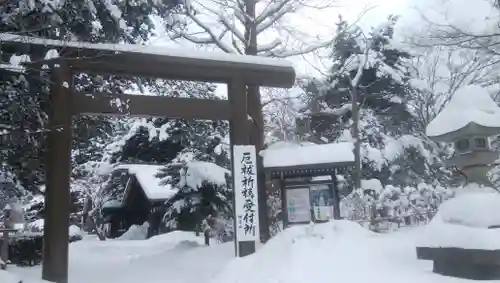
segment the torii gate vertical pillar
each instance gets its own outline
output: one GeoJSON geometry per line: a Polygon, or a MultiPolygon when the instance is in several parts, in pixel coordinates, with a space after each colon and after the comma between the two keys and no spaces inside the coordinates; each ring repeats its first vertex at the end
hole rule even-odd
{"type": "Polygon", "coordinates": [[[69,234],[70,192],[71,152],[72,135],[71,131],[72,119],[72,111],[71,92],[72,76],[71,71],[64,63],[53,69],[53,77],[51,91],[51,98],[49,118],[48,148],[46,170],[45,213],[43,243],[43,256],[42,279],[52,282],[63,283],[68,283],[68,256],[69,234]]]}
{"type": "Polygon", "coordinates": [[[259,86],[253,85],[247,85],[247,94],[248,112],[251,118],[249,131],[250,135],[250,144],[255,146],[256,151],[257,173],[258,202],[259,204],[258,210],[259,214],[259,222],[260,240],[264,243],[268,241],[270,237],[269,221],[267,201],[268,200],[263,161],[259,153],[263,149],[264,143],[264,124],[262,112],[261,98],[260,93],[259,86]]]}
{"type": "MultiPolygon", "coordinates": [[[[235,80],[228,83],[228,95],[231,107],[230,129],[232,173],[233,197],[233,210],[236,210],[236,185],[234,167],[235,169],[234,162],[239,162],[234,159],[234,145],[248,145],[250,141],[250,127],[247,103],[247,91],[245,83],[239,80],[235,80]]],[[[252,241],[239,241],[236,234],[238,229],[237,217],[235,215],[233,222],[233,228],[235,235],[234,239],[235,249],[235,255],[242,257],[254,253],[256,249],[256,242],[252,241]]]]}

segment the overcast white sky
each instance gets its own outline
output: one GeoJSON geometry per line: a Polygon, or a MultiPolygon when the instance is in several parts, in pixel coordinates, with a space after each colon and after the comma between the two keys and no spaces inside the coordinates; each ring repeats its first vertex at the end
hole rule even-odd
{"type": "MultiPolygon", "coordinates": [[[[369,7],[373,8],[365,14],[359,24],[364,28],[368,28],[377,24],[385,20],[389,14],[400,14],[404,13],[408,6],[408,2],[412,0],[340,0],[339,7],[322,10],[305,9],[299,14],[290,19],[291,23],[299,29],[308,33],[314,33],[311,37],[318,35],[322,38],[332,38],[334,29],[340,13],[347,20],[351,22],[357,19],[362,11],[369,7]]],[[[312,55],[303,58],[290,58],[294,63],[299,74],[304,75],[320,75],[318,69],[325,70],[319,59],[312,55]]],[[[172,42],[168,42],[165,35],[160,34],[160,38],[152,41],[152,44],[159,45],[165,45],[180,48],[190,48],[191,44],[175,44],[172,46],[172,42]]]]}

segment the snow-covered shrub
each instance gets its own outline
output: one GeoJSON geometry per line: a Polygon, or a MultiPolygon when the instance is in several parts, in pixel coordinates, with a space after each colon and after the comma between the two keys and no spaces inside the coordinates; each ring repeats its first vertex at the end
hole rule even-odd
{"type": "Polygon", "coordinates": [[[203,231],[209,230],[209,236],[216,239],[217,243],[223,243],[228,242],[233,240],[233,219],[228,218],[224,219],[210,216],[208,218],[204,219],[201,226],[203,231]]]}
{"type": "MultiPolygon", "coordinates": [[[[20,266],[32,266],[40,264],[42,260],[43,242],[43,233],[31,233],[25,232],[16,234],[13,237],[9,237],[9,260],[10,262],[20,266]]],[[[0,238],[0,245],[2,241],[0,238]]]]}
{"type": "Polygon", "coordinates": [[[268,216],[270,220],[269,222],[270,226],[270,232],[271,236],[275,236],[278,232],[280,232],[282,228],[281,229],[282,206],[281,197],[279,193],[280,192],[274,192],[276,193],[269,194],[267,203],[268,205],[268,216]]]}
{"type": "Polygon", "coordinates": [[[365,223],[369,223],[370,229],[379,230],[388,223],[394,223],[398,225],[413,225],[423,222],[427,222],[432,218],[440,204],[454,195],[454,191],[440,186],[434,186],[422,183],[415,187],[399,187],[388,185],[384,187],[373,179],[368,182],[362,182],[364,188],[353,191],[341,201],[341,208],[344,218],[365,223]]]}

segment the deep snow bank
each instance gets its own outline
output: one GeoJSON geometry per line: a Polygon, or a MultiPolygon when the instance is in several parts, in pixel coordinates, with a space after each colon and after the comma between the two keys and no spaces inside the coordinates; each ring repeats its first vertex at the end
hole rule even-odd
{"type": "Polygon", "coordinates": [[[23,278],[22,280],[20,276],[4,270],[0,270],[0,283],[51,283],[49,282],[44,280],[38,279],[32,279],[34,278],[29,279],[23,278]]]}
{"type": "Polygon", "coordinates": [[[0,270],[0,282],[5,283],[19,283],[21,280],[16,276],[3,270],[0,270]]]}
{"type": "Polygon", "coordinates": [[[288,229],[278,235],[254,254],[250,256],[231,260],[223,271],[207,282],[214,283],[330,283],[335,282],[358,283],[398,283],[402,282],[413,283],[464,283],[470,281],[437,275],[432,273],[432,262],[416,259],[416,241],[420,236],[420,229],[412,229],[395,233],[385,234],[377,234],[364,229],[357,223],[341,220],[323,224],[299,226],[288,229]]]}
{"type": "Polygon", "coordinates": [[[418,243],[420,246],[437,247],[455,247],[475,249],[484,249],[491,250],[500,249],[500,229],[487,229],[490,227],[500,227],[500,215],[498,212],[500,205],[500,193],[479,192],[481,193],[465,193],[443,203],[431,223],[425,227],[422,232],[422,236],[418,243]]]}
{"type": "MultiPolygon", "coordinates": [[[[95,235],[89,236],[83,240],[69,245],[69,283],[136,283],[140,282],[153,283],[195,283],[206,282],[215,274],[219,272],[234,255],[234,245],[230,243],[205,247],[203,237],[198,237],[192,232],[175,231],[145,240],[125,240],[111,239],[104,241],[99,241],[95,235]]],[[[25,268],[14,266],[9,266],[9,272],[23,279],[23,283],[40,283],[41,273],[41,267],[25,268]]],[[[12,283],[3,281],[0,275],[0,283],[12,283]]]]}
{"type": "MultiPolygon", "coordinates": [[[[380,236],[365,229],[353,222],[342,220],[322,224],[299,226],[289,228],[272,239],[255,254],[244,258],[235,259],[220,273],[210,282],[215,283],[254,283],[281,282],[294,283],[317,282],[331,282],[337,275],[331,269],[336,265],[346,260],[341,258],[349,254],[339,250],[339,247],[351,246],[352,257],[362,251],[355,245],[349,245],[349,243],[363,242],[371,238],[379,238],[380,236]]],[[[363,270],[363,273],[369,274],[371,270],[363,270]]],[[[354,282],[349,280],[345,281],[339,280],[337,282],[354,282]]]]}

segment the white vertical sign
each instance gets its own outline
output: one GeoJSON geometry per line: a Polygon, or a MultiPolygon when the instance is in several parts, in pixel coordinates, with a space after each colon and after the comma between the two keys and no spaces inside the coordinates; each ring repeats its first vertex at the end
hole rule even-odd
{"type": "Polygon", "coordinates": [[[257,179],[256,153],[255,146],[249,145],[234,145],[233,150],[234,188],[235,200],[235,205],[236,239],[238,242],[245,241],[259,241],[259,227],[257,179]]]}

